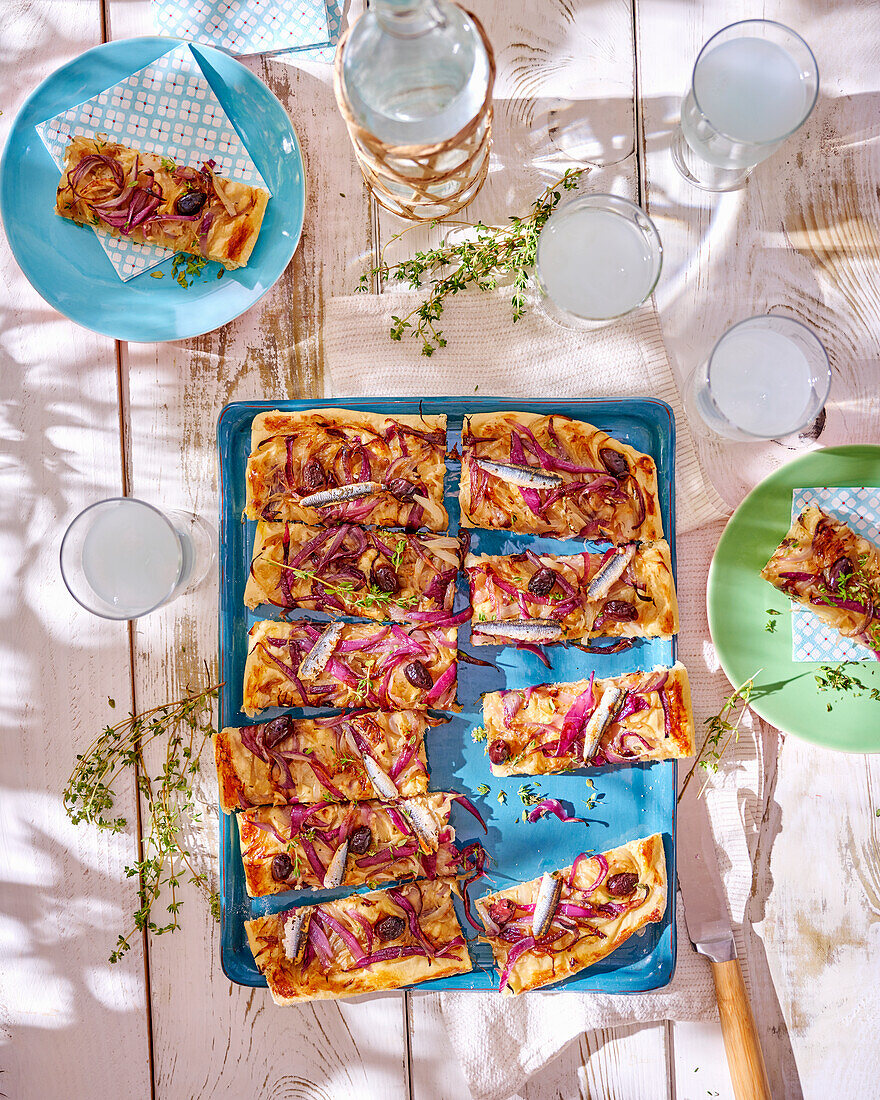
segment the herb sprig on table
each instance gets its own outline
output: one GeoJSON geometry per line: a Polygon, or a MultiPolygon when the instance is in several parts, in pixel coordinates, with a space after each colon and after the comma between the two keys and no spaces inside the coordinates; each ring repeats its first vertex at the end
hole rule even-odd
{"type": "Polygon", "coordinates": [[[77,759],[63,795],[64,807],[73,824],[87,823],[114,834],[126,829],[126,818],[114,815],[117,792],[113,787],[122,776],[136,774],[137,786],[146,803],[148,826],[141,843],[140,859],[125,868],[126,877],[139,877],[138,894],[139,907],[133,915],[133,929],[119,936],[109,961],[118,962],[128,951],[135,933],[147,930],[159,935],[179,928],[179,887],[184,881],[196,885],[208,901],[213,915],[219,920],[219,897],[207,875],[195,868],[192,854],[183,839],[183,831],[200,820],[193,789],[202,750],[214,731],[213,704],[220,683],[128,718],[106,729],[77,759]],[[158,773],[151,778],[143,755],[146,748],[154,742],[164,742],[164,753],[158,773]],[[168,922],[162,925],[153,919],[153,906],[164,890],[170,892],[167,908],[168,922]]]}
{"type": "Polygon", "coordinates": [[[368,291],[375,277],[406,283],[412,288],[430,287],[424,300],[405,315],[392,317],[391,340],[400,341],[405,331],[422,340],[422,355],[429,356],[448,343],[438,325],[448,298],[465,289],[493,290],[501,279],[511,279],[511,303],[514,322],[522,317],[526,309],[525,295],[530,271],[534,267],[539,233],[565,192],[575,189],[585,169],[571,169],[540,193],[526,216],[511,216],[506,226],[489,226],[482,223],[456,223],[473,231],[455,242],[446,239],[438,247],[417,252],[412,258],[388,265],[384,259],[386,249],[416,226],[411,226],[390,238],[380,254],[378,265],[362,276],[357,290],[368,291]]]}
{"type": "Polygon", "coordinates": [[[738,741],[740,725],[748,707],[755,679],[762,670],[758,670],[726,699],[719,713],[706,719],[704,724],[708,729],[697,758],[685,778],[678,795],[680,801],[698,765],[709,773],[717,773],[724,754],[732,740],[738,741]],[[739,713],[733,718],[738,704],[740,705],[739,713]]]}

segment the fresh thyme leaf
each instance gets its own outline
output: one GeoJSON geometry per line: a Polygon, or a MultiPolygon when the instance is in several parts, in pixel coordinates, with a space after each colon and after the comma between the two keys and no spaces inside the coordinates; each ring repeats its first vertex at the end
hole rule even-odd
{"type": "Polygon", "coordinates": [[[868,688],[861,680],[845,671],[845,661],[835,666],[824,665],[820,667],[820,673],[825,675],[815,674],[815,680],[819,691],[833,690],[843,692],[852,692],[861,696],[868,688]]]}
{"type": "Polygon", "coordinates": [[[477,793],[483,796],[490,794],[490,787],[485,784],[481,784],[475,788],[477,793]]]}
{"type": "Polygon", "coordinates": [[[446,340],[439,326],[447,299],[466,289],[493,290],[502,278],[512,282],[511,307],[514,323],[525,314],[529,271],[534,267],[539,234],[565,191],[574,190],[586,169],[571,169],[540,193],[526,216],[510,218],[506,226],[488,226],[481,222],[469,225],[471,232],[455,241],[445,240],[439,247],[416,252],[413,257],[389,265],[384,261],[385,249],[415,226],[410,226],[389,239],[380,256],[378,265],[361,276],[357,290],[362,292],[370,289],[374,279],[402,282],[415,289],[427,286],[427,296],[405,316],[393,316],[389,336],[397,342],[406,333],[422,341],[422,354],[429,357],[438,349],[446,346],[446,340]]]}
{"type": "Polygon", "coordinates": [[[765,626],[765,631],[773,633],[775,632],[777,623],[774,619],[769,619],[765,626]]]}
{"type": "Polygon", "coordinates": [[[400,570],[402,559],[407,547],[407,540],[404,538],[400,538],[396,546],[392,556],[392,565],[395,572],[400,570]]]}
{"type": "Polygon", "coordinates": [[[506,803],[507,795],[506,791],[502,789],[499,792],[497,796],[497,801],[502,804],[506,803]]]}
{"type": "Polygon", "coordinates": [[[542,798],[541,794],[535,790],[531,784],[522,784],[519,789],[519,794],[522,804],[527,807],[533,806],[540,802],[542,798]]]}
{"type": "Polygon", "coordinates": [[[205,257],[197,257],[184,253],[177,253],[172,260],[172,277],[186,290],[201,274],[208,262],[205,257]]]}
{"type": "MultiPolygon", "coordinates": [[[[343,596],[351,608],[370,609],[377,607],[384,607],[391,603],[403,608],[412,608],[418,604],[418,596],[414,595],[403,597],[383,591],[373,584],[369,585],[367,591],[358,593],[353,581],[333,582],[318,576],[315,571],[302,569],[279,562],[273,562],[277,567],[289,571],[296,579],[309,579],[323,588],[343,596]]],[[[405,550],[406,540],[400,540],[405,550]]],[[[394,569],[399,568],[399,560],[394,569]]]]}
{"type": "Polygon", "coordinates": [[[677,801],[680,801],[697,766],[711,773],[717,773],[722,758],[731,740],[738,741],[739,728],[748,706],[755,679],[762,670],[758,670],[726,699],[719,713],[706,719],[704,724],[707,728],[706,736],[696,760],[690,769],[680,789],[677,801]],[[742,703],[738,715],[732,720],[738,703],[742,703]]]}
{"type": "Polygon", "coordinates": [[[205,873],[196,870],[184,837],[191,824],[199,820],[194,791],[201,753],[214,731],[212,702],[221,684],[213,686],[125,719],[105,729],[83,754],[77,754],[75,766],[63,793],[64,809],[73,824],[87,823],[112,833],[119,833],[127,826],[126,818],[113,815],[116,797],[114,785],[119,777],[132,772],[146,804],[149,827],[142,839],[141,858],[125,868],[126,878],[138,877],[138,908],[133,915],[133,929],[118,937],[109,961],[116,962],[128,951],[135,933],[147,930],[159,935],[179,928],[178,887],[185,881],[196,885],[207,899],[212,912],[219,920],[219,896],[205,873]],[[157,740],[165,749],[160,772],[150,779],[143,754],[146,747],[157,740]],[[153,919],[153,907],[165,890],[171,891],[165,908],[170,920],[162,926],[153,919]]]}
{"type": "Polygon", "coordinates": [[[774,609],[766,609],[766,614],[773,616],[778,616],[783,613],[779,611],[774,609]]]}
{"type": "Polygon", "coordinates": [[[477,743],[485,741],[487,737],[487,731],[484,726],[477,726],[472,731],[472,739],[477,743]]]}

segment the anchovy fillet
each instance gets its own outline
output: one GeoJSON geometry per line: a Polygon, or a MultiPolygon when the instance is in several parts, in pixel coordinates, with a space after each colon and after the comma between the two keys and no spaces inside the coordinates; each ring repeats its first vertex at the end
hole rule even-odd
{"type": "Polygon", "coordinates": [[[379,798],[386,801],[396,800],[399,796],[398,789],[387,773],[380,767],[372,757],[364,752],[363,757],[364,767],[369,780],[379,798]]]}
{"type": "Polygon", "coordinates": [[[299,678],[306,680],[311,680],[320,675],[326,666],[339,640],[344,628],[344,624],[340,622],[330,622],[322,632],[301,662],[298,671],[299,678]]]}
{"type": "Polygon", "coordinates": [[[292,962],[298,962],[304,951],[308,936],[308,929],[313,910],[312,906],[302,906],[297,909],[294,917],[285,921],[283,948],[286,955],[292,962]]]}
{"type": "Polygon", "coordinates": [[[562,483],[563,479],[559,476],[525,466],[495,462],[487,459],[476,458],[474,462],[477,467],[490,475],[517,486],[536,489],[555,489],[562,483]]]}
{"type": "Polygon", "coordinates": [[[513,620],[495,620],[484,622],[476,622],[473,627],[474,632],[491,636],[501,636],[523,641],[534,642],[550,641],[558,639],[562,636],[563,632],[562,628],[558,621],[547,619],[515,619],[513,620]]]}
{"type": "Polygon", "coordinates": [[[422,804],[410,799],[399,802],[399,809],[403,812],[413,829],[419,842],[419,846],[423,852],[435,852],[439,844],[439,827],[433,816],[422,804]]]}
{"type": "Polygon", "coordinates": [[[600,599],[608,593],[615,582],[620,579],[636,553],[636,543],[630,543],[625,546],[618,548],[592,579],[589,584],[587,591],[588,599],[600,599]]]}
{"type": "Polygon", "coordinates": [[[324,875],[323,884],[324,889],[336,889],[342,884],[345,874],[349,843],[346,838],[336,850],[324,875]]]}
{"type": "Polygon", "coordinates": [[[542,877],[532,917],[532,934],[537,939],[544,935],[548,930],[560,898],[562,890],[562,878],[559,872],[545,873],[542,877]]]}
{"type": "Polygon", "coordinates": [[[603,693],[600,701],[590,718],[585,728],[584,737],[583,759],[586,763],[595,755],[602,735],[614,719],[622,707],[628,692],[612,684],[603,693]]]}
{"type": "Polygon", "coordinates": [[[302,506],[317,508],[333,504],[342,503],[377,493],[381,490],[381,485],[373,480],[345,485],[315,493],[302,498],[298,503],[302,506]]]}

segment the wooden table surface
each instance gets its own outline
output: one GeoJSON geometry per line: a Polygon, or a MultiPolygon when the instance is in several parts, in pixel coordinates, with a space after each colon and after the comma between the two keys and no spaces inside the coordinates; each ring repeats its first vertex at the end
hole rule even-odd
{"type": "MultiPolygon", "coordinates": [[[[116,700],[116,714],[173,698],[216,650],[216,594],[211,585],[130,626],[91,618],[62,588],[56,554],[64,526],[86,503],[125,491],[166,506],[216,514],[215,419],[230,399],[321,396],[324,388],[321,325],[325,299],[354,289],[360,272],[400,224],[375,209],[360,181],[324,66],[252,58],[247,63],[288,107],[302,142],[309,186],[303,242],[278,285],[247,316],[203,338],[161,345],[124,345],[78,328],[43,302],[26,282],[3,244],[0,344],[0,483],[2,796],[0,803],[2,1094],[14,1098],[273,1098],[461,1100],[469,1095],[429,995],[394,994],[364,1002],[276,1010],[265,991],[231,986],[218,967],[218,929],[193,891],[185,890],[181,932],[140,941],[122,964],[108,966],[107,953],[135,907],[135,884],[122,873],[138,849],[134,828],[111,839],[69,824],[60,797],[73,757],[109,719],[108,696],[116,700]]],[[[688,372],[732,321],[777,306],[812,325],[829,348],[836,376],[821,443],[880,439],[880,205],[879,198],[880,18],[872,0],[770,0],[757,6],[730,0],[470,0],[494,43],[499,65],[492,174],[471,213],[491,221],[524,206],[567,157],[593,164],[590,184],[640,198],[657,221],[665,244],[665,268],[657,294],[665,336],[679,371],[688,372]],[[689,189],[673,171],[667,147],[699,45],[724,24],[757,14],[800,29],[816,51],[823,80],[818,107],[802,132],[757,171],[746,190],[719,198],[689,189]]],[[[746,927],[755,1009],[775,1097],[879,1096],[880,760],[832,754],[764,729],[770,760],[746,927]]],[[[733,1095],[716,1025],[657,1024],[587,1034],[521,1090],[525,1100],[584,1097],[645,1100],[733,1095]]],[[[148,0],[5,0],[0,7],[0,123],[4,137],[23,98],[58,66],[100,41],[152,33],[148,0]]],[[[733,503],[789,455],[784,446],[709,448],[703,456],[720,491],[733,503]]],[[[216,856],[216,815],[209,810],[199,840],[207,865],[216,856]]],[[[128,790],[120,809],[135,822],[135,794],[128,790]]]]}

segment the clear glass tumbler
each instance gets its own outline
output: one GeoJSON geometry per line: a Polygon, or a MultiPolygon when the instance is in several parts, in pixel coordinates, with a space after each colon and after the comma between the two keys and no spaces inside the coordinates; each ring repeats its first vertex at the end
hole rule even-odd
{"type": "Polygon", "coordinates": [[[819,77],[816,59],[806,42],[794,31],[776,22],[763,20],[745,20],[724,28],[706,42],[695,63],[690,87],[681,107],[681,124],[672,146],[673,163],[686,180],[706,191],[723,192],[742,188],[754,167],[768,157],[806,121],[818,98],[819,77]]]}
{"type": "Polygon", "coordinates": [[[643,303],[652,293],[658,281],[662,265],[662,245],[656,226],[641,208],[627,199],[612,194],[583,194],[563,204],[550,216],[539,235],[536,259],[536,277],[542,293],[545,312],[555,321],[567,327],[592,327],[626,315],[643,303]]]}
{"type": "Polygon", "coordinates": [[[746,441],[774,439],[800,431],[812,423],[824,407],[830,389],[831,371],[826,350],[816,335],[804,325],[789,317],[772,314],[749,318],[730,327],[716,344],[708,360],[694,371],[686,384],[684,396],[685,405],[692,428],[699,433],[746,441]]]}
{"type": "Polygon", "coordinates": [[[215,558],[215,532],[200,516],[184,511],[163,511],[141,500],[128,497],[107,499],[87,507],[72,521],[61,542],[60,561],[63,580],[74,599],[93,614],[109,619],[128,620],[144,616],[194,588],[204,580],[215,558]]]}

